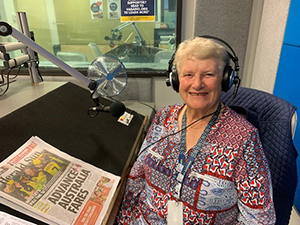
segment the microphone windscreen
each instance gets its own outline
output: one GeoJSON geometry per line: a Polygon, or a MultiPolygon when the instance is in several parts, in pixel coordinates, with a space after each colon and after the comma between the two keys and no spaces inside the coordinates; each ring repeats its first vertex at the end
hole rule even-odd
{"type": "Polygon", "coordinates": [[[115,117],[119,117],[123,115],[125,111],[126,107],[125,109],[125,105],[121,102],[115,102],[111,104],[110,107],[110,111],[111,115],[115,117]]]}

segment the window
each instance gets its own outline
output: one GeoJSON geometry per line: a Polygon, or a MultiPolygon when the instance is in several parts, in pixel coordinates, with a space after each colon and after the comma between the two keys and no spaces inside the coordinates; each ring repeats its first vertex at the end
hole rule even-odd
{"type": "MultiPolygon", "coordinates": [[[[115,57],[122,61],[127,70],[129,75],[163,75],[168,66],[167,64],[173,53],[180,38],[180,23],[177,22],[181,12],[181,0],[154,0],[155,14],[155,21],[147,22],[129,21],[120,23],[120,16],[121,12],[120,8],[121,0],[92,0],[88,1],[76,0],[30,0],[26,1],[18,0],[0,0],[0,20],[8,23],[19,30],[17,12],[26,12],[27,19],[30,31],[33,31],[35,40],[41,46],[71,66],[81,71],[86,71],[87,67],[97,56],[104,55],[110,55],[115,57]]],[[[39,66],[40,70],[55,71],[54,75],[61,72],[57,67],[46,59],[40,56],[39,59],[39,66]]],[[[0,42],[12,42],[17,41],[10,37],[0,37],[0,42]]],[[[10,52],[12,58],[22,54],[20,51],[10,52]]]]}

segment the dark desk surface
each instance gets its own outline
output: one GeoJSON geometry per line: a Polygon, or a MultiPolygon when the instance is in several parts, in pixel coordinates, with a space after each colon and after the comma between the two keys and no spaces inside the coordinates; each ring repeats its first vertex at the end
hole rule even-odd
{"type": "MultiPolygon", "coordinates": [[[[121,176],[128,163],[128,158],[132,156],[133,147],[136,145],[137,137],[141,135],[143,125],[145,125],[144,116],[130,111],[134,116],[132,122],[127,126],[117,122],[117,118],[112,117],[109,113],[101,113],[97,116],[92,118],[87,115],[87,109],[93,106],[89,91],[71,83],[58,85],[57,89],[53,83],[51,88],[47,88],[48,94],[38,93],[41,97],[23,106],[15,111],[6,115],[0,119],[0,161],[2,161],[17,149],[31,137],[35,135],[64,152],[114,174],[121,176]]],[[[33,222],[40,224],[38,221],[11,209],[3,205],[0,205],[1,210],[33,222]]],[[[110,106],[111,102],[105,99],[101,99],[101,103],[110,106]]],[[[2,111],[3,107],[0,98],[0,108],[2,111]]],[[[42,86],[48,86],[45,82],[42,86]]],[[[34,93],[29,91],[28,93],[34,93]]]]}

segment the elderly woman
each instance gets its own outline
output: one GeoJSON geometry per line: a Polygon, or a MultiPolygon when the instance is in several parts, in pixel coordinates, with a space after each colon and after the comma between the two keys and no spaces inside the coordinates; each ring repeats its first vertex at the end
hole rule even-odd
{"type": "Polygon", "coordinates": [[[129,175],[125,193],[116,222],[120,224],[249,224],[275,224],[275,214],[272,196],[272,189],[269,168],[259,137],[257,129],[244,118],[220,102],[220,97],[222,89],[221,85],[224,68],[229,62],[228,54],[225,48],[211,39],[197,37],[180,44],[174,58],[174,64],[178,72],[179,86],[179,92],[184,103],[164,107],[156,115],[145,139],[140,153],[129,175]]]}

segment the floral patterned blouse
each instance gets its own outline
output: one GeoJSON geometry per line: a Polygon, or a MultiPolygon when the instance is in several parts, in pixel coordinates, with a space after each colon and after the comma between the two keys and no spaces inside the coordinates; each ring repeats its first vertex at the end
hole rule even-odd
{"type": "MultiPolygon", "coordinates": [[[[222,111],[205,140],[197,157],[183,179],[180,198],[175,198],[174,191],[176,182],[174,178],[178,173],[176,169],[180,151],[180,137],[178,119],[179,111],[185,104],[178,104],[170,106],[166,106],[157,113],[144,140],[140,153],[130,172],[121,206],[116,219],[116,224],[167,224],[167,204],[169,200],[176,200],[183,203],[183,224],[275,224],[275,213],[273,204],[271,179],[268,164],[259,137],[257,129],[245,119],[227,107],[222,111]]],[[[192,148],[186,152],[187,158],[193,150],[192,148]]]]}

